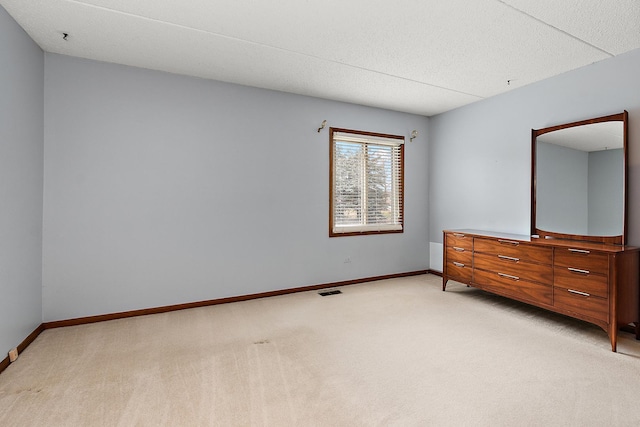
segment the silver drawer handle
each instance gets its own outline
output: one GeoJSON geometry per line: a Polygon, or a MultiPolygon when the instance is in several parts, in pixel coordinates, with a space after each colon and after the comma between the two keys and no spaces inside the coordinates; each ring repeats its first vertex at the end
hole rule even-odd
{"type": "Polygon", "coordinates": [[[458,267],[465,267],[465,264],[457,262],[453,262],[454,265],[458,267]]]}
{"type": "Polygon", "coordinates": [[[463,252],[466,250],[463,248],[457,247],[453,247],[454,250],[458,252],[463,252]]]}
{"type": "Polygon", "coordinates": [[[498,242],[502,244],[506,244],[517,245],[515,246],[519,245],[519,242],[515,241],[506,240],[502,239],[498,239],[498,242]]]}
{"type": "Polygon", "coordinates": [[[456,237],[465,237],[465,234],[459,233],[454,233],[452,234],[456,237]]]}
{"type": "Polygon", "coordinates": [[[506,274],[502,273],[496,273],[501,277],[508,278],[514,280],[520,280],[520,278],[516,276],[506,274]]]}
{"type": "Polygon", "coordinates": [[[498,258],[505,260],[513,261],[515,262],[519,262],[520,259],[518,258],[506,256],[500,255],[498,255],[498,258]]]}
{"type": "Polygon", "coordinates": [[[579,295],[587,297],[590,297],[590,294],[588,293],[583,292],[571,289],[567,289],[568,291],[568,292],[579,295]]]}
{"type": "Polygon", "coordinates": [[[568,251],[575,253],[586,254],[590,254],[590,252],[589,250],[585,250],[572,248],[568,248],[568,251]]]}
{"type": "Polygon", "coordinates": [[[568,270],[575,273],[586,274],[590,274],[590,271],[588,270],[579,269],[575,268],[568,268],[568,270]]]}

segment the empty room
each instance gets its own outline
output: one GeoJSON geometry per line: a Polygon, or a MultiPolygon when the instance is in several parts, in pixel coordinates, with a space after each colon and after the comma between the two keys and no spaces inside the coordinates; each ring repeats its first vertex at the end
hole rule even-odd
{"type": "Polygon", "coordinates": [[[464,0],[336,1],[0,0],[0,426],[515,426],[640,426],[640,57],[640,1],[464,0]]]}

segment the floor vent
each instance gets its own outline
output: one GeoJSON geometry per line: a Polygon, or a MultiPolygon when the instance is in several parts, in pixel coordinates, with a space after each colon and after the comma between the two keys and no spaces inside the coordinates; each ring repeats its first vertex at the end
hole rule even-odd
{"type": "Polygon", "coordinates": [[[339,290],[332,290],[330,291],[325,291],[319,292],[319,295],[324,297],[325,296],[340,294],[343,293],[339,290]]]}

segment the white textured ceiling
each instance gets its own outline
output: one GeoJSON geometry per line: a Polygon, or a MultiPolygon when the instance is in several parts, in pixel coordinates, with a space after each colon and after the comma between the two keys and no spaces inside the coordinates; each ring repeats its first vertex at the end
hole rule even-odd
{"type": "Polygon", "coordinates": [[[1,4],[44,51],[224,81],[430,116],[635,49],[640,48],[640,0],[276,0],[0,0],[1,4]]]}

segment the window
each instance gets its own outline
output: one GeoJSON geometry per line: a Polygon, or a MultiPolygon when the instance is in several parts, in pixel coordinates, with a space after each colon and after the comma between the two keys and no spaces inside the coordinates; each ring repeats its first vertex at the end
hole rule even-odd
{"type": "Polygon", "coordinates": [[[403,196],[404,164],[404,137],[400,136],[331,128],[330,133],[330,237],[353,235],[390,233],[403,233],[403,218],[404,200],[403,196]]]}

